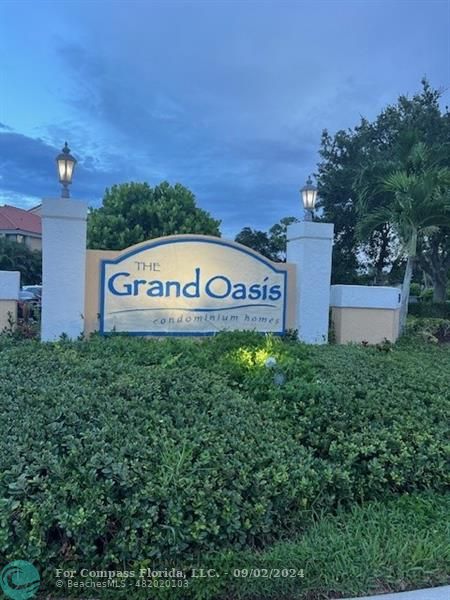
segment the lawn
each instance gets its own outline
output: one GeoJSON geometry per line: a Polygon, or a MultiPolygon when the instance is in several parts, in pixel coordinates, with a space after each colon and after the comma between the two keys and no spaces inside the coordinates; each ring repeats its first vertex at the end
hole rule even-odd
{"type": "Polygon", "coordinates": [[[446,543],[448,508],[448,422],[450,391],[450,347],[414,340],[371,348],[352,346],[308,347],[293,341],[240,333],[219,335],[207,340],[142,340],[123,337],[41,345],[33,341],[23,342],[0,338],[0,544],[2,563],[19,558],[33,561],[43,577],[42,591],[58,597],[94,597],[93,590],[65,585],[63,592],[55,587],[56,568],[108,570],[183,568],[188,587],[161,588],[96,589],[97,597],[206,599],[323,598],[432,585],[448,581],[449,559],[446,543]],[[192,568],[214,569],[218,577],[192,578],[192,568]]]}

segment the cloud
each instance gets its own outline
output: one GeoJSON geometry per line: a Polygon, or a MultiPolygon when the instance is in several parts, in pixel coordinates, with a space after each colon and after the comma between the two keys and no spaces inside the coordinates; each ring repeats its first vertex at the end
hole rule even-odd
{"type": "Polygon", "coordinates": [[[92,204],[98,203],[106,186],[130,180],[147,181],[153,186],[163,180],[183,183],[196,194],[198,204],[223,221],[224,230],[232,232],[246,225],[266,229],[285,215],[300,214],[298,190],[316,166],[322,128],[335,130],[354,126],[362,115],[372,119],[387,102],[394,102],[400,93],[417,91],[422,74],[427,71],[433,84],[439,86],[448,71],[448,37],[443,10],[439,3],[415,2],[405,14],[402,1],[390,3],[388,20],[380,3],[330,2],[226,2],[180,2],[155,0],[150,3],[108,3],[107,13],[100,3],[73,3],[70,13],[34,12],[43,29],[65,33],[49,35],[37,28],[48,49],[49,63],[41,63],[45,72],[54,75],[59,114],[64,118],[50,123],[42,115],[52,116],[52,97],[46,110],[30,101],[37,129],[21,136],[0,123],[1,180],[0,187],[22,195],[52,195],[58,186],[54,172],[54,158],[66,138],[78,159],[72,195],[86,198],[92,204]]]}
{"type": "MultiPolygon", "coordinates": [[[[20,198],[22,203],[28,198],[35,198],[51,197],[59,194],[60,186],[57,177],[55,158],[61,149],[51,145],[41,138],[34,138],[13,132],[0,132],[0,154],[3,158],[0,164],[0,185],[2,197],[7,198],[9,194],[14,198],[20,198]]],[[[122,177],[117,167],[112,171],[106,171],[97,167],[95,160],[91,156],[79,159],[74,176],[74,188],[76,196],[91,200],[98,201],[103,193],[105,187],[114,183],[122,177]]]]}
{"type": "Polygon", "coordinates": [[[255,104],[252,115],[245,119],[245,106],[250,103],[241,97],[249,94],[248,83],[251,72],[244,68],[235,78],[234,90],[229,90],[225,84],[219,85],[215,65],[206,61],[204,76],[217,84],[214,90],[203,86],[201,91],[184,83],[186,76],[182,59],[178,72],[174,64],[172,77],[167,82],[159,71],[163,68],[153,65],[146,70],[146,57],[153,54],[144,41],[140,56],[130,59],[131,68],[122,70],[121,64],[133,50],[125,44],[122,58],[111,73],[112,56],[104,57],[101,51],[94,53],[72,44],[61,48],[60,54],[78,82],[78,94],[70,101],[80,121],[94,118],[99,120],[106,132],[104,137],[118,140],[125,153],[115,160],[131,167],[153,185],[163,179],[184,184],[193,190],[200,205],[224,222],[224,226],[235,232],[245,225],[269,226],[283,216],[291,203],[296,203],[298,186],[302,185],[316,160],[319,131],[317,137],[305,128],[289,125],[277,128],[273,124],[264,128],[264,109],[255,104]],[[237,95],[233,100],[236,112],[242,102],[242,114],[221,108],[233,92],[237,95]],[[290,199],[286,194],[286,188],[294,190],[290,199]],[[243,91],[238,95],[240,85],[243,91]]]}
{"type": "Polygon", "coordinates": [[[8,204],[14,206],[21,208],[28,209],[36,206],[41,203],[41,198],[18,193],[10,190],[0,190],[0,205],[8,204]]]}

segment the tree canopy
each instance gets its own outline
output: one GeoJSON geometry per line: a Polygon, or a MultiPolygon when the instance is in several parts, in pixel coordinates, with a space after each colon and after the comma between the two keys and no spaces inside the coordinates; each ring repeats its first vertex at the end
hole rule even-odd
{"type": "Polygon", "coordinates": [[[268,232],[253,229],[249,227],[245,227],[235,236],[235,241],[240,243],[258,252],[269,259],[278,262],[284,262],[286,259],[286,236],[287,226],[298,220],[294,217],[285,217],[280,220],[280,222],[272,226],[268,232]]]}
{"type": "Polygon", "coordinates": [[[38,250],[31,250],[26,244],[7,239],[6,237],[0,237],[0,270],[13,271],[20,271],[21,275],[21,285],[25,285],[40,284],[42,279],[42,253],[38,250]]]}
{"type": "Polygon", "coordinates": [[[92,249],[101,249],[120,250],[137,243],[153,238],[177,234],[199,234],[220,236],[220,221],[213,219],[210,214],[196,205],[196,199],[192,192],[180,184],[171,185],[165,181],[153,188],[146,183],[123,183],[106,190],[101,208],[91,209],[88,218],[88,247],[92,249]]]}
{"type": "MultiPolygon", "coordinates": [[[[411,148],[419,143],[426,144],[434,164],[443,167],[450,167],[450,112],[441,110],[440,105],[441,92],[432,88],[427,81],[423,79],[421,91],[411,97],[401,95],[395,104],[387,107],[371,122],[363,117],[355,128],[338,131],[334,136],[325,130],[322,135],[320,154],[321,159],[318,168],[319,206],[322,211],[322,220],[335,223],[335,241],[333,253],[333,283],[356,283],[361,272],[372,274],[372,281],[378,283],[385,281],[387,271],[398,273],[398,264],[404,261],[404,255],[398,251],[398,238],[390,222],[379,223],[364,239],[358,238],[357,227],[362,212],[358,210],[358,198],[362,189],[371,189],[372,193],[367,198],[366,208],[368,212],[388,207],[393,197],[392,193],[378,183],[394,171],[408,171],[411,148]]],[[[450,254],[450,234],[443,225],[431,235],[423,236],[418,240],[423,256],[428,256],[428,261],[420,259],[416,263],[428,273],[435,287],[441,279],[440,287],[445,289],[447,258],[450,254]]]]}
{"type": "Polygon", "coordinates": [[[400,318],[401,331],[405,328],[412,274],[420,239],[426,239],[429,234],[436,234],[441,226],[446,227],[450,226],[450,168],[438,166],[431,161],[429,148],[421,141],[412,146],[409,155],[405,160],[406,169],[393,171],[381,180],[381,184],[374,188],[364,188],[359,195],[359,204],[357,210],[361,218],[356,230],[364,238],[381,225],[388,225],[400,243],[402,251],[407,260],[403,284],[402,307],[400,318]],[[374,207],[370,208],[371,201],[378,193],[387,194],[387,200],[374,207]]]}

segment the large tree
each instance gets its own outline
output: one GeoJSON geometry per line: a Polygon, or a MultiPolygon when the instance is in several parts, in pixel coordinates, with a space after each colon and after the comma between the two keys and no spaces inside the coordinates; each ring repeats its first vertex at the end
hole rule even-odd
{"type": "MultiPolygon", "coordinates": [[[[360,188],[372,188],[373,192],[370,199],[370,210],[388,206],[391,194],[378,185],[381,179],[396,170],[404,170],[411,146],[421,141],[427,145],[436,162],[441,166],[450,166],[450,114],[440,110],[441,91],[432,89],[427,80],[422,80],[422,91],[412,97],[400,96],[396,104],[386,107],[372,123],[364,118],[354,128],[331,135],[327,131],[323,132],[320,152],[321,160],[318,167],[319,205],[322,210],[322,219],[335,223],[335,241],[333,253],[333,281],[337,283],[353,283],[361,272],[370,272],[374,283],[383,281],[386,271],[397,265],[396,238],[389,223],[384,223],[375,228],[364,241],[359,238],[356,231],[358,220],[357,201],[360,188]]],[[[420,266],[426,270],[436,288],[446,277],[446,256],[450,253],[449,236],[441,229],[435,233],[434,242],[438,249],[439,259],[432,264],[421,261],[420,266]]]]}
{"type": "Polygon", "coordinates": [[[433,302],[445,302],[447,298],[447,292],[450,268],[450,227],[441,226],[439,229],[419,240],[418,261],[418,265],[425,275],[428,276],[433,287],[433,302]]]}
{"type": "Polygon", "coordinates": [[[235,241],[261,254],[271,260],[276,260],[271,241],[267,232],[260,230],[253,229],[247,226],[242,229],[235,237],[235,241]]]}
{"type": "Polygon", "coordinates": [[[270,228],[268,232],[253,229],[249,227],[245,227],[235,236],[235,241],[240,243],[258,252],[267,258],[276,262],[284,262],[286,259],[286,237],[287,227],[298,220],[294,217],[285,217],[270,228]]]}
{"type": "Polygon", "coordinates": [[[38,250],[32,250],[23,243],[10,240],[5,237],[0,237],[0,270],[13,271],[20,271],[21,277],[21,284],[24,285],[40,284],[42,279],[42,253],[38,250]]]}
{"type": "Polygon", "coordinates": [[[146,183],[125,183],[106,190],[102,207],[91,210],[88,217],[88,248],[119,250],[148,239],[175,234],[200,234],[220,236],[220,221],[213,219],[210,214],[196,205],[195,197],[191,191],[178,183],[173,186],[165,181],[153,188],[146,183]]]}
{"type": "Polygon", "coordinates": [[[420,142],[413,145],[405,162],[408,168],[393,171],[383,178],[377,189],[386,194],[388,199],[385,203],[373,207],[373,196],[378,193],[368,186],[359,193],[358,211],[360,218],[357,230],[363,238],[381,226],[388,225],[401,245],[402,251],[407,259],[402,289],[402,300],[400,318],[400,330],[404,330],[408,308],[411,281],[420,241],[436,235],[441,227],[450,228],[450,169],[438,166],[431,161],[430,152],[426,145],[420,142]]]}

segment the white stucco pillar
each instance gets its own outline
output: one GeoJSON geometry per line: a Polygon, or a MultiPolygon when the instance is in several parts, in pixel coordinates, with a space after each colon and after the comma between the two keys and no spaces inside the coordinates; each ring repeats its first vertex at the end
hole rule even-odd
{"type": "Polygon", "coordinates": [[[19,298],[20,284],[20,277],[21,275],[19,271],[0,271],[0,334],[4,329],[9,330],[11,325],[11,318],[13,323],[17,323],[17,306],[19,298]]]}
{"type": "Polygon", "coordinates": [[[43,280],[41,341],[56,341],[63,333],[72,338],[78,337],[83,330],[86,256],[86,233],[87,203],[64,198],[44,199],[41,208],[42,228],[43,280]]]}
{"type": "Polygon", "coordinates": [[[306,221],[290,225],[287,230],[287,262],[294,263],[297,267],[297,327],[300,340],[308,343],[317,344],[326,343],[328,339],[332,250],[334,224],[310,222],[306,221]]]}

